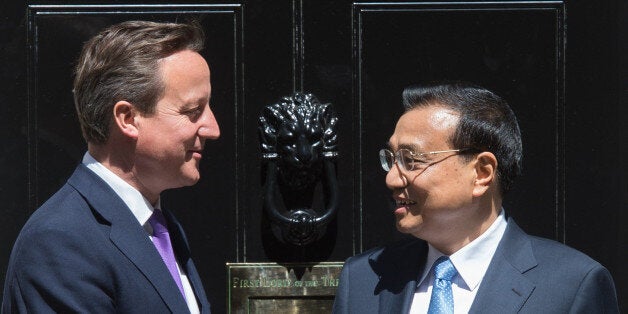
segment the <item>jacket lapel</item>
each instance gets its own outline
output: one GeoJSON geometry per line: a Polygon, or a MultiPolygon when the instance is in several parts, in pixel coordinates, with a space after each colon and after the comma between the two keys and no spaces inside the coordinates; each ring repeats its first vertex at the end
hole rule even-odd
{"type": "Polygon", "coordinates": [[[397,246],[387,247],[382,251],[374,254],[369,258],[369,262],[374,271],[379,277],[379,281],[376,287],[375,293],[379,295],[379,313],[408,313],[411,305],[416,288],[418,276],[422,273],[424,267],[427,254],[427,246],[425,242],[421,240],[416,239],[407,243],[397,246]]]}
{"type": "Polygon", "coordinates": [[[184,313],[189,311],[186,303],[173,279],[147,234],[126,205],[104,181],[81,163],[67,182],[80,192],[94,210],[111,224],[110,240],[138,269],[148,279],[172,312],[184,313]]]}
{"type": "Polygon", "coordinates": [[[200,277],[190,256],[190,251],[188,242],[182,227],[178,221],[171,212],[167,210],[163,210],[165,216],[168,222],[169,230],[173,247],[179,263],[185,270],[189,281],[194,291],[201,313],[210,313],[210,305],[205,293],[200,277]]]}
{"type": "Polygon", "coordinates": [[[389,291],[385,291],[380,294],[380,298],[379,311],[380,314],[399,313],[408,313],[413,299],[414,293],[416,289],[416,280],[407,282],[403,289],[401,293],[395,294],[389,291]]]}
{"type": "Polygon", "coordinates": [[[517,226],[512,218],[509,218],[507,228],[484,277],[469,313],[515,313],[520,310],[535,288],[535,284],[528,280],[524,274],[537,265],[528,236],[517,226]]]}

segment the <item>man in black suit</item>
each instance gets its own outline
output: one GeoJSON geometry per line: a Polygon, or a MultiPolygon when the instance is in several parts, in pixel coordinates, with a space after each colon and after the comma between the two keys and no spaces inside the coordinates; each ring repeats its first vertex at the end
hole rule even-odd
{"type": "Polygon", "coordinates": [[[219,127],[209,106],[211,91],[209,66],[199,52],[203,48],[204,34],[198,26],[184,24],[131,21],[111,26],[86,42],[78,61],[74,86],[75,104],[83,135],[88,144],[88,151],[66,184],[32,215],[20,233],[12,251],[4,288],[2,312],[121,313],[210,313],[210,307],[199,276],[190,257],[189,247],[182,228],[170,212],[160,207],[160,194],[163,190],[196,184],[199,179],[199,164],[206,140],[219,138],[219,127]]]}
{"type": "Polygon", "coordinates": [[[604,267],[585,255],[560,243],[527,235],[507,216],[502,207],[502,199],[521,170],[522,150],[520,131],[514,113],[502,99],[486,89],[468,84],[457,83],[410,87],[403,92],[405,112],[400,118],[386,148],[380,151],[381,165],[387,172],[386,181],[396,205],[394,211],[398,231],[412,235],[414,239],[375,249],[348,259],[342,271],[333,313],[619,313],[613,279],[604,267]]]}

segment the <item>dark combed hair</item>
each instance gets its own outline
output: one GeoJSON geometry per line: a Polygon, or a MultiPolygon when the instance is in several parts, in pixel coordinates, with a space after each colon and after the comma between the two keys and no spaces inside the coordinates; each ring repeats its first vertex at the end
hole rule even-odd
{"type": "Polygon", "coordinates": [[[108,27],[85,43],[76,65],[73,91],[76,110],[84,138],[88,142],[102,144],[108,139],[113,107],[116,102],[124,100],[133,104],[140,112],[150,114],[154,112],[156,103],[162,96],[165,88],[159,69],[159,60],[183,50],[202,51],[204,44],[204,33],[196,21],[189,24],[151,22],[147,21],[128,21],[108,27]]]}
{"type": "Polygon", "coordinates": [[[456,129],[449,141],[454,148],[469,148],[474,152],[488,151],[494,154],[498,161],[497,175],[501,193],[505,194],[509,191],[516,177],[521,174],[522,166],[522,144],[520,130],[515,114],[505,101],[494,93],[482,87],[461,82],[453,83],[433,83],[428,85],[414,86],[407,87],[403,92],[403,104],[406,111],[419,107],[434,106],[442,106],[460,113],[460,119],[456,129]]]}

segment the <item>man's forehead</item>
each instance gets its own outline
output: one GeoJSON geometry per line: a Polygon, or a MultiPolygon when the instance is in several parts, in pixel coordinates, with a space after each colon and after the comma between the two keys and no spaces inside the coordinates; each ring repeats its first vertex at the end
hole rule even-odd
{"type": "Polygon", "coordinates": [[[394,132],[391,136],[387,144],[391,148],[396,150],[403,148],[408,149],[415,152],[419,152],[431,149],[444,149],[443,146],[449,146],[449,139],[454,133],[460,119],[460,114],[456,111],[443,106],[435,105],[420,107],[409,110],[400,117],[394,132]]]}
{"type": "Polygon", "coordinates": [[[451,130],[455,129],[458,123],[460,118],[460,114],[454,110],[443,107],[439,107],[439,109],[435,110],[430,117],[431,122],[432,126],[436,129],[451,130]]]}

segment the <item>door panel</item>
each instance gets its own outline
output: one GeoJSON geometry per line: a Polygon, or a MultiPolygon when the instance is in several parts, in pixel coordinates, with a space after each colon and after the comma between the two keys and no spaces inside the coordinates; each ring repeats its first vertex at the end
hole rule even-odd
{"type": "MultiPolygon", "coordinates": [[[[491,6],[466,4],[427,5],[402,4],[355,5],[354,15],[356,31],[357,98],[362,128],[360,142],[364,144],[361,150],[362,162],[363,217],[365,230],[377,230],[384,220],[391,227],[385,231],[385,238],[395,237],[394,219],[391,215],[392,203],[384,197],[372,198],[367,196],[389,194],[383,184],[385,176],[375,157],[393,132],[396,119],[401,113],[401,92],[404,86],[438,80],[467,80],[488,87],[507,99],[518,117],[523,134],[524,158],[524,175],[518,179],[512,193],[506,197],[504,208],[532,233],[554,238],[562,232],[562,224],[554,219],[563,209],[560,193],[562,189],[563,146],[560,134],[564,120],[563,113],[562,7],[542,4],[531,7],[519,6],[509,3],[491,6]],[[531,186],[535,189],[518,188],[531,186]]],[[[371,247],[381,242],[383,234],[364,233],[364,247],[371,247]]]]}
{"type": "Polygon", "coordinates": [[[208,291],[221,291],[211,295],[211,301],[219,308],[224,308],[224,284],[226,277],[224,270],[224,261],[237,261],[237,199],[239,184],[237,167],[242,161],[237,149],[238,135],[242,133],[239,113],[243,111],[241,73],[241,7],[237,5],[153,6],[68,6],[63,7],[43,6],[29,6],[29,40],[31,44],[29,63],[29,143],[33,161],[30,165],[32,191],[35,195],[33,207],[37,207],[60,187],[81,160],[86,148],[74,110],[71,88],[73,79],[72,68],[83,43],[107,26],[127,20],[179,21],[194,18],[199,20],[205,32],[206,46],[203,55],[211,65],[212,93],[211,106],[220,124],[221,132],[220,140],[207,143],[200,170],[203,175],[201,180],[193,187],[167,191],[162,194],[162,206],[173,210],[186,228],[188,236],[191,240],[193,254],[210,255],[220,252],[220,258],[202,259],[196,265],[203,278],[212,278],[205,281],[208,291]]]}

